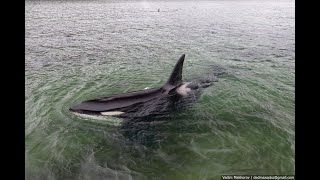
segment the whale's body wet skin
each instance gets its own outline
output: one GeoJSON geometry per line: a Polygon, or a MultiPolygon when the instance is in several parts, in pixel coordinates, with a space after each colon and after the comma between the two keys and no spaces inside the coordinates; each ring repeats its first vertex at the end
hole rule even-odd
{"type": "Polygon", "coordinates": [[[221,175],[250,174],[277,175],[294,174],[295,150],[295,99],[295,60],[294,1],[203,1],[195,3],[191,1],[171,2],[158,1],[132,2],[89,1],[45,2],[26,1],[25,12],[25,146],[25,179],[159,179],[221,179],[221,175]],[[71,114],[69,109],[72,105],[87,100],[110,95],[160,87],[165,84],[177,59],[183,53],[187,54],[183,72],[184,82],[189,82],[188,87],[196,90],[201,82],[205,88],[199,92],[195,102],[187,98],[187,103],[177,101],[174,105],[177,110],[144,117],[144,119],[119,120],[107,115],[96,120],[71,114]],[[209,83],[217,74],[224,73],[217,64],[231,73],[217,77],[218,82],[209,83]]]}
{"type": "MultiPolygon", "coordinates": [[[[69,108],[69,110],[74,113],[78,114],[82,114],[102,116],[112,116],[128,118],[142,118],[145,116],[160,114],[177,109],[177,103],[188,102],[186,99],[193,99],[193,103],[199,97],[201,89],[209,87],[213,82],[218,80],[216,79],[215,72],[211,72],[210,78],[202,79],[192,82],[183,82],[182,78],[183,76],[183,66],[185,58],[185,53],[179,59],[173,69],[166,83],[162,87],[156,88],[149,88],[138,91],[117,94],[105,97],[102,97],[84,101],[69,108]]],[[[224,74],[228,73],[224,69],[220,67],[220,70],[224,70],[224,74]]]]}

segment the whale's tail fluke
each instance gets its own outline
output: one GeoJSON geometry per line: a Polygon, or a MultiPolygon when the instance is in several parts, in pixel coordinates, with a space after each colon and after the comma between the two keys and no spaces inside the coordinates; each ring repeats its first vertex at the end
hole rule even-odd
{"type": "Polygon", "coordinates": [[[183,63],[185,58],[185,54],[182,54],[182,55],[179,59],[174,68],[166,84],[167,85],[177,86],[181,84],[182,82],[182,77],[183,63]]]}

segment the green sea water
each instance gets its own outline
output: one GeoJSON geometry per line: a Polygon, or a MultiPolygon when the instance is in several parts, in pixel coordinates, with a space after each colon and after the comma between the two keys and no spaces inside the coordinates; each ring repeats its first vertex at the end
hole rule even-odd
{"type": "Polygon", "coordinates": [[[295,1],[231,1],[50,1],[25,1],[25,175],[26,179],[173,179],[181,180],[220,179],[222,175],[295,175],[295,1]],[[123,128],[121,119],[113,118],[101,118],[95,119],[75,116],[68,111],[69,107],[84,100],[119,93],[143,89],[147,87],[158,87],[165,83],[178,58],[184,53],[186,54],[183,72],[183,79],[190,80],[215,72],[214,66],[218,65],[226,69],[228,74],[220,77],[212,86],[204,90],[197,103],[162,117],[156,117],[148,122],[134,124],[129,129],[123,128]]]}

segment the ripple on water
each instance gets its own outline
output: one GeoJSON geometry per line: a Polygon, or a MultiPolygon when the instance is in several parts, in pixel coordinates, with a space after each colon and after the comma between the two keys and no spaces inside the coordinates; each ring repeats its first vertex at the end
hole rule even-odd
{"type": "Polygon", "coordinates": [[[105,178],[138,179],[150,179],[156,177],[160,179],[219,179],[221,174],[294,174],[295,135],[294,90],[295,67],[294,16],[294,2],[224,2],[220,1],[195,3],[189,2],[92,2],[33,2],[26,2],[26,10],[25,107],[26,179],[97,179],[105,178]],[[129,123],[119,127],[120,122],[110,118],[94,120],[75,116],[68,111],[69,107],[76,103],[92,98],[151,87],[158,87],[165,83],[177,59],[183,53],[187,54],[184,69],[184,80],[202,78],[212,79],[217,75],[219,81],[204,90],[198,102],[180,111],[150,119],[151,122],[129,123]]]}

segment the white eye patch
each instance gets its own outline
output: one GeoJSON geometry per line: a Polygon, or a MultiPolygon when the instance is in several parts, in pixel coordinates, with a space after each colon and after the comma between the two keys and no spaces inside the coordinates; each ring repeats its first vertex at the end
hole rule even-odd
{"type": "Polygon", "coordinates": [[[124,113],[125,112],[117,111],[108,111],[106,112],[100,112],[101,115],[107,116],[111,116],[120,115],[124,113]]]}

